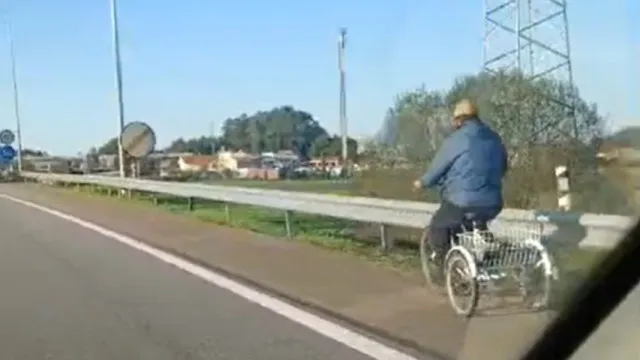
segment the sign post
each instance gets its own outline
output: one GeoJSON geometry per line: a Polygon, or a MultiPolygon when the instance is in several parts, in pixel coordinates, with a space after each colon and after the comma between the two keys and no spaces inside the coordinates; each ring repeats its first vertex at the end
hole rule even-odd
{"type": "Polygon", "coordinates": [[[125,126],[120,136],[120,142],[124,152],[131,158],[135,159],[135,164],[131,163],[132,169],[132,176],[136,176],[140,174],[141,168],[140,160],[154,151],[156,143],[156,137],[154,132],[150,126],[143,122],[131,122],[125,126]]]}

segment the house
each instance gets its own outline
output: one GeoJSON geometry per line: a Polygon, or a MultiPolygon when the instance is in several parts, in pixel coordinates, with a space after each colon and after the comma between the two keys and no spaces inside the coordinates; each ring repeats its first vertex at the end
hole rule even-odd
{"type": "Polygon", "coordinates": [[[240,150],[236,152],[226,151],[220,151],[218,154],[218,160],[217,164],[219,170],[227,170],[235,172],[242,172],[246,169],[251,168],[261,167],[261,157],[257,155],[253,154],[246,153],[240,150]]]}
{"type": "Polygon", "coordinates": [[[190,156],[182,156],[177,159],[177,163],[179,171],[184,172],[189,172],[218,171],[218,157],[214,155],[192,155],[190,156]]]}
{"type": "Polygon", "coordinates": [[[328,157],[322,157],[312,158],[309,162],[309,166],[321,170],[333,168],[340,167],[342,163],[341,157],[335,156],[328,157]]]}
{"type": "Polygon", "coordinates": [[[118,164],[118,155],[112,154],[102,154],[98,156],[98,168],[104,170],[117,170],[118,164]]]}
{"type": "Polygon", "coordinates": [[[155,152],[148,155],[147,158],[159,160],[161,161],[166,159],[169,158],[177,159],[181,157],[190,156],[196,155],[196,154],[189,152],[155,152]]]}
{"type": "Polygon", "coordinates": [[[290,166],[293,164],[296,164],[300,162],[300,157],[294,152],[290,150],[283,150],[276,152],[265,152],[260,155],[261,160],[263,167],[274,168],[280,168],[290,166]]]}
{"type": "Polygon", "coordinates": [[[274,154],[274,158],[281,163],[285,165],[298,162],[300,161],[300,157],[294,152],[290,150],[282,150],[280,151],[279,151],[274,154]]]}
{"type": "Polygon", "coordinates": [[[25,168],[36,172],[57,173],[70,173],[70,164],[68,159],[60,157],[24,157],[23,160],[25,164],[25,168]]]}
{"type": "Polygon", "coordinates": [[[158,170],[157,174],[161,177],[168,177],[173,175],[179,171],[178,158],[170,157],[165,158],[158,159],[158,166],[157,170],[158,170]]]}
{"type": "Polygon", "coordinates": [[[241,171],[242,178],[256,180],[280,180],[280,173],[278,169],[270,168],[261,168],[253,167],[255,168],[250,168],[242,169],[246,171],[241,171]]]}
{"type": "Polygon", "coordinates": [[[153,152],[143,159],[141,159],[144,165],[142,168],[146,169],[145,173],[160,175],[158,176],[165,177],[170,176],[180,171],[178,164],[178,158],[195,155],[193,153],[185,152],[180,153],[162,152],[153,152]]]}

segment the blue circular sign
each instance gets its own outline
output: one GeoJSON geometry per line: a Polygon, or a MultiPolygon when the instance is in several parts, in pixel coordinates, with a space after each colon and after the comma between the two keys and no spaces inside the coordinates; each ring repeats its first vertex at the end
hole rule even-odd
{"type": "Polygon", "coordinates": [[[16,157],[17,153],[13,147],[9,145],[5,145],[0,147],[0,158],[5,161],[9,161],[16,157]]]}

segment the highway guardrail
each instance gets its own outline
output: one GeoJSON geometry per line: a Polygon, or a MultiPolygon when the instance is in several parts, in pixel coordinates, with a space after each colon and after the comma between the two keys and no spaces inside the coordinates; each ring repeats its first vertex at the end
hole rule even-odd
{"type": "MultiPolygon", "coordinates": [[[[381,246],[385,249],[390,249],[394,244],[387,236],[386,227],[391,225],[413,228],[425,228],[439,205],[422,202],[300,192],[191,183],[180,183],[91,175],[75,175],[23,172],[23,178],[45,184],[59,183],[93,185],[102,187],[142,192],[164,194],[192,199],[204,199],[222,202],[258,206],[282,210],[286,220],[287,233],[291,234],[289,219],[292,211],[376,224],[380,224],[381,246]]],[[[631,227],[635,220],[630,217],[606,214],[578,213],[569,213],[516,209],[504,209],[498,218],[492,222],[491,227],[496,228],[519,226],[540,228],[549,241],[586,247],[607,248],[614,247],[627,230],[631,227]]]]}

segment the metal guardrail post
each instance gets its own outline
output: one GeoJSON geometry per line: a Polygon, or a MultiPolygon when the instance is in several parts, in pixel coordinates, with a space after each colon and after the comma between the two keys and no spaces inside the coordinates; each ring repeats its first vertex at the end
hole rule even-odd
{"type": "Polygon", "coordinates": [[[231,222],[231,220],[230,207],[228,202],[225,202],[224,204],[224,208],[226,221],[229,225],[231,222]]]}
{"type": "Polygon", "coordinates": [[[286,209],[284,213],[285,219],[285,228],[287,237],[291,238],[292,237],[291,220],[291,211],[287,210],[286,209]]]}
{"type": "Polygon", "coordinates": [[[388,226],[384,224],[381,224],[380,227],[381,249],[386,252],[392,251],[394,246],[393,239],[393,238],[389,236],[388,231],[388,226]]]}

